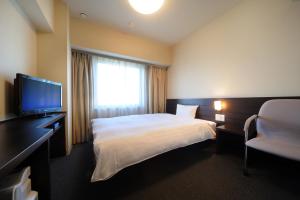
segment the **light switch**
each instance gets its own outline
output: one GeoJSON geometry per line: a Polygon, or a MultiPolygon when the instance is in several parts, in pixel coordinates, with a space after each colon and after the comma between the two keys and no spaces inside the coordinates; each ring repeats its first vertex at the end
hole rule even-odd
{"type": "Polygon", "coordinates": [[[220,121],[225,122],[225,115],[221,114],[215,114],[215,119],[216,121],[220,121]]]}

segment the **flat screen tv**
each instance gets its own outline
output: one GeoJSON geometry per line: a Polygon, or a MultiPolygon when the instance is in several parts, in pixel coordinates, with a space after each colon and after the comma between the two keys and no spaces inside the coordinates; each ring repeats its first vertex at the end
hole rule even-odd
{"type": "Polygon", "coordinates": [[[18,73],[16,76],[15,82],[14,84],[16,100],[16,111],[18,115],[37,115],[44,114],[45,117],[48,113],[61,111],[62,107],[62,87],[61,83],[58,83],[51,81],[18,73]]]}

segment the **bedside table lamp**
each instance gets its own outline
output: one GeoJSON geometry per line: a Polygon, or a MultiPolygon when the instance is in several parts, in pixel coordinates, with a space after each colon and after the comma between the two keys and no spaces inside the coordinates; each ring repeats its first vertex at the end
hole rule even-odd
{"type": "Polygon", "coordinates": [[[217,100],[215,101],[214,102],[214,108],[217,112],[215,115],[215,120],[219,122],[225,122],[225,115],[220,113],[220,111],[224,108],[223,105],[222,101],[218,100],[217,100]]]}
{"type": "Polygon", "coordinates": [[[214,102],[214,107],[216,111],[221,111],[222,109],[222,102],[219,100],[215,101],[214,102]]]}

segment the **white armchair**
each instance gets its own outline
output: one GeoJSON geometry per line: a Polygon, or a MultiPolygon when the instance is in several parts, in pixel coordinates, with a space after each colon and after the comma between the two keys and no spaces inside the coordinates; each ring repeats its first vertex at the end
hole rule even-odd
{"type": "Polygon", "coordinates": [[[248,174],[247,167],[248,147],[252,148],[276,155],[290,159],[300,161],[300,99],[278,99],[276,100],[271,100],[264,103],[261,108],[258,115],[254,115],[248,118],[245,123],[244,127],[245,137],[245,147],[244,170],[244,174],[248,174]],[[256,122],[257,136],[254,138],[249,140],[248,137],[250,124],[253,122],[256,122]]]}

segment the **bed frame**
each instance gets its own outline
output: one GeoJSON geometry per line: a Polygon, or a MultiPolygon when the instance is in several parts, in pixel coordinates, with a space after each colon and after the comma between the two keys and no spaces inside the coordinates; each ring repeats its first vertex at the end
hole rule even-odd
{"type": "MultiPolygon", "coordinates": [[[[217,113],[214,109],[213,105],[215,100],[220,100],[225,103],[225,107],[220,113],[225,114],[226,118],[226,123],[234,124],[243,127],[244,123],[247,118],[253,114],[258,113],[261,106],[265,101],[272,99],[300,99],[300,96],[293,97],[262,97],[240,98],[209,98],[187,99],[166,99],[166,112],[172,114],[176,114],[176,108],[177,104],[190,105],[199,105],[198,110],[197,108],[196,118],[214,121],[215,114],[217,113]]],[[[151,172],[155,162],[162,163],[169,163],[174,172],[179,171],[187,167],[192,163],[196,162],[200,159],[199,154],[199,150],[211,145],[215,141],[209,140],[194,144],[190,145],[184,148],[175,149],[152,158],[135,165],[126,168],[126,169],[119,172],[111,178],[105,181],[94,182],[93,185],[103,185],[113,183],[116,178],[118,183],[121,180],[127,184],[129,179],[134,178],[139,178],[139,173],[147,173],[148,168],[151,172]],[[189,159],[191,163],[177,162],[179,158],[183,157],[190,157],[189,159]],[[141,170],[140,166],[144,166],[147,171],[139,172],[141,170]],[[193,155],[197,155],[196,157],[193,155]]],[[[203,157],[210,156],[210,154],[204,151],[203,157]]],[[[92,168],[91,173],[92,175],[92,168]]],[[[92,144],[91,147],[92,150],[92,144]]]]}
{"type": "Polygon", "coordinates": [[[166,113],[176,114],[176,104],[191,105],[199,105],[199,107],[196,114],[196,118],[204,119],[206,120],[215,121],[215,114],[218,113],[225,114],[225,124],[233,124],[242,128],[246,119],[254,114],[257,114],[259,110],[263,103],[269,100],[274,99],[300,99],[300,96],[296,96],[292,97],[261,97],[239,98],[208,98],[186,99],[167,99],[166,104],[166,113]],[[215,112],[213,105],[215,100],[221,100],[224,104],[225,108],[220,112],[215,112]]]}

